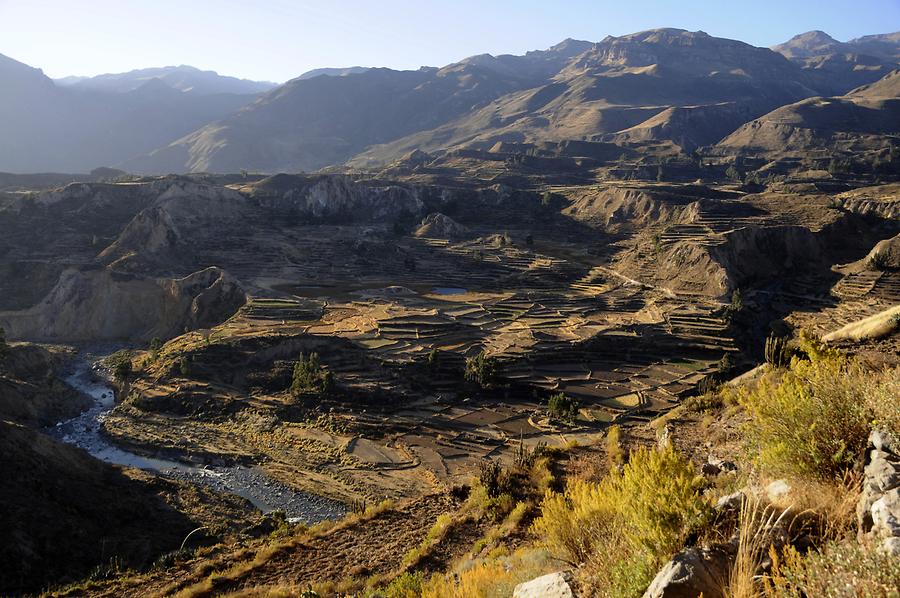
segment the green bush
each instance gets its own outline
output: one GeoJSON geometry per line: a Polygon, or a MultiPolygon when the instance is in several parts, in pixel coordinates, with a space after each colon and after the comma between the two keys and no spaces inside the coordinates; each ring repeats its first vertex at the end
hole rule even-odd
{"type": "Polygon", "coordinates": [[[577,419],[579,407],[579,402],[575,399],[567,396],[563,393],[558,393],[550,397],[548,404],[548,413],[551,419],[564,420],[562,421],[573,422],[577,419]]]}
{"type": "Polygon", "coordinates": [[[117,382],[124,382],[132,375],[133,371],[132,354],[130,351],[123,349],[112,354],[107,360],[107,366],[112,370],[114,378],[117,382]]]}
{"type": "Polygon", "coordinates": [[[159,353],[164,343],[159,337],[154,337],[151,341],[149,346],[151,355],[151,359],[155,361],[159,357],[159,353]]]}
{"type": "Polygon", "coordinates": [[[421,572],[407,572],[395,578],[386,588],[376,594],[385,598],[417,598],[422,595],[422,590],[425,579],[421,572]]]}
{"type": "Polygon", "coordinates": [[[479,462],[479,474],[478,479],[480,484],[485,490],[489,498],[495,498],[506,492],[508,484],[508,476],[498,461],[486,459],[479,462]]]}

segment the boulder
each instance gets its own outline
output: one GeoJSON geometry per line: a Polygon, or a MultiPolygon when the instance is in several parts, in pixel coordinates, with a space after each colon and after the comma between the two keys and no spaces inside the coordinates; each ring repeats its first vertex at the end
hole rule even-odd
{"type": "Polygon", "coordinates": [[[900,537],[889,537],[884,539],[878,548],[881,552],[895,556],[900,556],[900,537]]]}
{"type": "Polygon", "coordinates": [[[574,598],[575,595],[571,586],[571,575],[567,572],[554,572],[517,585],[514,590],[513,598],[574,598]]]}
{"type": "Polygon", "coordinates": [[[737,472],[737,466],[734,462],[716,457],[709,454],[707,464],[717,468],[721,472],[737,472]]]}
{"type": "Polygon", "coordinates": [[[896,455],[900,455],[900,440],[895,435],[883,430],[877,429],[871,432],[869,439],[870,445],[877,450],[896,455]]]}
{"type": "Polygon", "coordinates": [[[727,551],[721,548],[703,550],[696,548],[688,548],[677,555],[660,570],[644,594],[642,598],[696,598],[701,594],[706,598],[723,598],[722,588],[727,577],[731,559],[727,551]]]}
{"type": "Polygon", "coordinates": [[[715,509],[718,511],[739,511],[742,507],[745,496],[744,492],[738,491],[722,497],[716,502],[715,509]]]}
{"type": "Polygon", "coordinates": [[[883,494],[878,500],[876,500],[873,504],[870,510],[872,519],[872,533],[879,537],[896,537],[900,538],[900,488],[895,488],[883,494]]]}
{"type": "Polygon", "coordinates": [[[701,471],[703,475],[712,477],[713,476],[718,476],[722,471],[717,465],[710,463],[706,463],[701,467],[701,471]]]}
{"type": "Polygon", "coordinates": [[[771,482],[766,488],[766,496],[769,501],[775,503],[790,494],[791,490],[791,485],[785,480],[781,479],[771,482]]]}

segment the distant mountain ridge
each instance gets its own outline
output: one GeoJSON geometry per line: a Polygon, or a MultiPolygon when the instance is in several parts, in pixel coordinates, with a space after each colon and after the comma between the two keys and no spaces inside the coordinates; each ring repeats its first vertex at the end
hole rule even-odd
{"type": "Polygon", "coordinates": [[[354,67],[324,68],[319,68],[308,71],[296,78],[298,79],[310,79],[319,76],[343,76],[362,73],[368,71],[369,67],[352,66],[354,67]]]}
{"type": "Polygon", "coordinates": [[[12,172],[87,172],[99,166],[113,165],[151,150],[238,109],[257,98],[257,94],[213,93],[185,93],[156,78],[148,79],[133,89],[116,92],[58,86],[41,71],[4,56],[0,57],[0,131],[0,170],[12,172]]]}
{"type": "Polygon", "coordinates": [[[92,77],[68,77],[55,80],[58,85],[80,89],[123,93],[135,90],[152,80],[156,79],[179,91],[205,95],[228,93],[249,95],[262,93],[277,87],[276,83],[243,79],[220,75],[214,71],[204,71],[191,66],[183,65],[133,70],[125,73],[105,74],[92,77]]]}
{"type": "Polygon", "coordinates": [[[568,39],[548,49],[517,55],[475,55],[445,66],[406,71],[361,67],[314,69],[260,95],[212,92],[238,85],[263,85],[185,67],[140,70],[53,85],[39,70],[0,58],[0,82],[9,93],[0,99],[0,127],[6,122],[12,134],[0,141],[0,171],[89,170],[98,165],[116,166],[135,173],[311,171],[343,163],[358,168],[379,168],[415,151],[437,153],[460,149],[488,150],[499,143],[514,144],[584,140],[683,154],[716,143],[769,112],[815,97],[837,97],[885,78],[900,65],[900,33],[868,36],[842,43],[820,31],[807,32],[770,49],[681,29],[662,28],[590,42],[568,39]]]}

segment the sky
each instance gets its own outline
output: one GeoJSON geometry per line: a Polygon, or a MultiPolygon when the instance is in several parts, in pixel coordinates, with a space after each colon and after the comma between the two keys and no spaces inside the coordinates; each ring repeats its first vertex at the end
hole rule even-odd
{"type": "Polygon", "coordinates": [[[0,53],[40,69],[53,78],[127,71],[137,68],[186,64],[244,78],[283,82],[314,68],[361,65],[413,70],[423,65],[441,66],[475,54],[523,53],[534,49],[545,49],[568,37],[593,41],[657,27],[677,27],[740,40],[759,46],[772,46],[806,30],[821,29],[841,41],[864,35],[900,31],[900,0],[543,0],[25,0],[0,0],[0,53]]]}

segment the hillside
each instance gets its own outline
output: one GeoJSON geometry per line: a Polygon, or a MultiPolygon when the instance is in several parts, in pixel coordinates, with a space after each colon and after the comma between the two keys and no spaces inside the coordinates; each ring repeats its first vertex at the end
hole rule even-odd
{"type": "Polygon", "coordinates": [[[593,138],[633,127],[672,106],[716,105],[729,102],[739,104],[731,117],[710,126],[712,134],[698,135],[700,143],[713,143],[748,118],[816,93],[802,70],[772,51],[699,33],[665,29],[607,39],[597,44],[568,40],[545,51],[518,56],[476,56],[444,68],[402,73],[379,68],[344,77],[290,82],[253,105],[128,165],[131,170],[158,172],[185,169],[195,171],[315,169],[345,161],[357,154],[353,165],[386,164],[415,149],[430,151],[459,147],[488,148],[498,141],[525,141],[593,138]],[[363,105],[351,98],[367,98],[363,105]]]}
{"type": "Polygon", "coordinates": [[[825,98],[812,98],[782,107],[748,123],[721,141],[719,146],[749,153],[765,153],[769,155],[798,154],[814,150],[837,149],[844,151],[877,151],[894,147],[900,134],[900,96],[898,92],[898,72],[894,71],[878,82],[856,89],[845,96],[825,98]]]}

